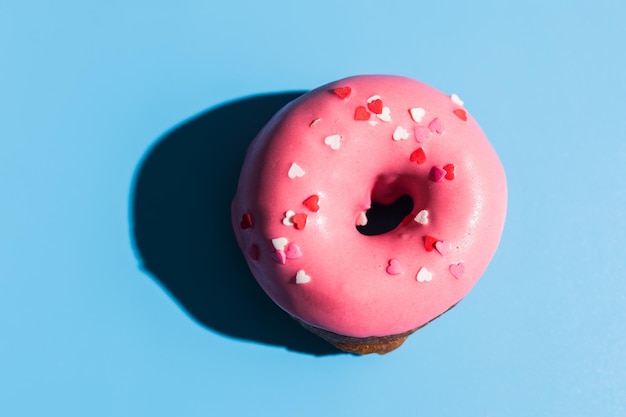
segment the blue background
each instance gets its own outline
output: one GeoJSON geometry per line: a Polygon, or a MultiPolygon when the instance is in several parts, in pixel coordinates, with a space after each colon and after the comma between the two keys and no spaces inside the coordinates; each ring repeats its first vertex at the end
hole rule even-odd
{"type": "Polygon", "coordinates": [[[0,15],[0,415],[7,416],[395,415],[454,416],[626,416],[626,46],[626,6],[620,1],[559,2],[277,1],[113,1],[1,2],[0,15]],[[402,348],[385,356],[357,357],[336,352],[292,324],[255,288],[229,233],[227,209],[245,146],[259,126],[290,94],[362,72],[407,75],[459,96],[490,138],[508,173],[509,214],[500,248],[483,279],[458,307],[411,337],[402,348]]]}

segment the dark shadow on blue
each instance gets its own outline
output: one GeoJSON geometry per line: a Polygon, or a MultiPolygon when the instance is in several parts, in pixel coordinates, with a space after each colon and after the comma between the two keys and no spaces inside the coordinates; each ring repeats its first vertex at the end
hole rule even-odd
{"type": "Polygon", "coordinates": [[[336,348],[305,330],[272,302],[259,287],[251,274],[235,240],[230,221],[230,205],[236,189],[239,173],[248,144],[275,112],[305,92],[289,92],[248,97],[221,105],[187,121],[165,134],[144,158],[137,170],[132,193],[132,232],[136,253],[144,269],[173,296],[189,315],[203,325],[226,336],[264,344],[285,347],[290,350],[318,356],[341,353],[336,348]]]}

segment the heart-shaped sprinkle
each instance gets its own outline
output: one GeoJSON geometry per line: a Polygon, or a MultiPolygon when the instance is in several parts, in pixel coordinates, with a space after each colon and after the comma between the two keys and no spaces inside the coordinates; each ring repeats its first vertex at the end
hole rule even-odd
{"type": "Polygon", "coordinates": [[[463,121],[467,121],[467,114],[465,110],[463,109],[455,109],[453,112],[457,117],[463,121]]]}
{"type": "Polygon", "coordinates": [[[399,275],[403,273],[402,267],[400,263],[396,258],[389,260],[388,265],[386,269],[386,272],[391,275],[399,275]]]}
{"type": "Polygon", "coordinates": [[[253,222],[252,217],[250,213],[247,212],[242,215],[242,219],[240,223],[240,227],[243,229],[247,229],[252,227],[253,226],[253,222]]]}
{"type": "Polygon", "coordinates": [[[248,253],[251,259],[256,260],[260,259],[259,258],[259,248],[256,244],[252,244],[249,248],[248,253]]]}
{"type": "Polygon", "coordinates": [[[303,213],[298,213],[293,216],[292,219],[294,226],[297,230],[301,230],[305,228],[307,219],[307,214],[303,213]]]}
{"type": "Polygon", "coordinates": [[[416,278],[418,282],[429,282],[432,280],[433,274],[424,267],[422,267],[418,272],[416,278]]]}
{"type": "Polygon", "coordinates": [[[427,252],[431,252],[435,249],[435,245],[439,240],[431,236],[426,235],[428,236],[424,236],[424,245],[425,249],[427,252]]]}
{"type": "Polygon", "coordinates": [[[424,109],[420,107],[416,108],[412,108],[409,110],[411,117],[415,122],[420,123],[421,123],[423,118],[425,115],[425,109],[424,109]]]}
{"type": "Polygon", "coordinates": [[[303,201],[303,205],[307,207],[310,211],[317,212],[319,209],[319,196],[317,195],[312,195],[303,201]]]}
{"type": "Polygon", "coordinates": [[[434,182],[441,182],[444,178],[447,173],[445,170],[437,166],[433,166],[431,169],[429,176],[429,179],[434,182]]]}
{"type": "Polygon", "coordinates": [[[318,123],[322,120],[321,118],[317,118],[310,122],[309,127],[312,127],[318,123]]]}
{"type": "Polygon", "coordinates": [[[283,265],[286,264],[286,255],[285,251],[281,250],[277,250],[272,253],[272,259],[276,262],[283,265]]]}
{"type": "Polygon", "coordinates": [[[424,225],[428,224],[428,220],[429,212],[426,210],[424,209],[417,213],[418,214],[414,217],[414,221],[420,224],[424,225]]]}
{"type": "Polygon", "coordinates": [[[443,169],[446,172],[445,177],[448,180],[453,180],[455,177],[455,166],[452,164],[448,164],[444,166],[443,169]]]}
{"type": "Polygon", "coordinates": [[[284,249],[285,247],[288,243],[288,239],[284,237],[281,237],[277,238],[271,239],[272,244],[274,248],[275,249],[279,251],[284,249]]]}
{"type": "Polygon", "coordinates": [[[291,242],[292,243],[289,243],[285,251],[286,258],[291,260],[301,258],[302,254],[300,247],[295,243],[291,242]]]}
{"type": "Polygon", "coordinates": [[[375,120],[371,120],[368,122],[371,126],[375,126],[378,125],[379,122],[375,120]]]}
{"type": "Polygon", "coordinates": [[[375,115],[380,119],[386,122],[390,122],[391,121],[390,108],[388,107],[383,107],[382,112],[381,114],[380,114],[375,115]]]}
{"type": "Polygon", "coordinates": [[[381,100],[381,96],[377,95],[376,95],[369,97],[367,100],[368,103],[370,103],[376,100],[381,100]]]}
{"type": "Polygon", "coordinates": [[[367,225],[368,221],[367,217],[366,212],[361,212],[358,217],[356,223],[357,226],[363,226],[367,225]]]}
{"type": "Polygon", "coordinates": [[[333,92],[336,96],[342,99],[344,99],[350,96],[351,92],[351,87],[345,86],[347,87],[339,87],[334,89],[333,92]]]}
{"type": "Polygon", "coordinates": [[[435,244],[435,247],[438,252],[443,256],[450,252],[451,248],[451,243],[445,240],[441,241],[437,241],[435,244]]]}
{"type": "Polygon", "coordinates": [[[443,134],[444,130],[443,124],[440,119],[436,118],[429,123],[428,127],[432,133],[443,134]]]}
{"type": "Polygon", "coordinates": [[[355,110],[354,119],[357,120],[361,121],[365,121],[369,120],[371,115],[364,106],[358,106],[355,110]]]}
{"type": "Polygon", "coordinates": [[[340,141],[343,137],[335,133],[335,135],[328,136],[324,139],[324,143],[334,150],[338,150],[340,147],[340,141]]]}
{"type": "Polygon", "coordinates": [[[399,225],[401,227],[403,227],[411,223],[414,219],[414,217],[410,215],[406,215],[402,220],[399,225]]]}
{"type": "Polygon", "coordinates": [[[296,274],[296,284],[305,284],[310,282],[311,281],[311,277],[310,276],[306,274],[304,270],[298,270],[296,274]]]}
{"type": "Polygon", "coordinates": [[[464,104],[464,103],[457,94],[452,94],[450,97],[452,102],[457,105],[459,106],[463,106],[464,104]]]}
{"type": "Polygon", "coordinates": [[[377,99],[370,102],[368,103],[367,108],[372,112],[376,114],[382,114],[383,108],[383,103],[381,99],[377,99]]]}
{"type": "Polygon", "coordinates": [[[449,269],[452,275],[457,279],[461,279],[464,273],[465,269],[464,263],[460,262],[459,263],[450,265],[449,269]]]}
{"type": "Polygon", "coordinates": [[[289,169],[288,174],[289,179],[293,179],[304,176],[305,175],[305,171],[297,164],[293,162],[289,169]]]}
{"type": "Polygon", "coordinates": [[[283,224],[287,226],[293,226],[294,224],[292,219],[295,214],[295,212],[291,210],[288,210],[285,214],[285,216],[282,221],[283,224]]]}
{"type": "Polygon", "coordinates": [[[393,134],[393,138],[395,141],[404,140],[408,139],[409,135],[408,131],[404,128],[401,126],[397,126],[393,134]]]}
{"type": "Polygon", "coordinates": [[[426,141],[427,138],[431,136],[432,133],[429,128],[421,126],[417,126],[414,128],[415,138],[418,143],[422,143],[426,141]]]}
{"type": "Polygon", "coordinates": [[[411,153],[410,157],[410,161],[415,162],[419,164],[423,164],[426,160],[426,156],[424,151],[421,147],[411,153]]]}

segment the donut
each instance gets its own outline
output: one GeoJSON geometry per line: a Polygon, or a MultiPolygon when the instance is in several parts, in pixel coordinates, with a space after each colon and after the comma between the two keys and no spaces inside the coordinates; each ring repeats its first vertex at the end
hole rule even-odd
{"type": "Polygon", "coordinates": [[[357,354],[386,353],[400,346],[407,336],[456,305],[483,275],[499,244],[505,221],[507,190],[504,168],[488,140],[457,94],[447,95],[415,79],[390,75],[360,75],[339,80],[310,91],[283,107],[265,126],[248,147],[232,206],[232,221],[236,239],[255,279],[274,302],[309,330],[343,350],[357,354]]]}

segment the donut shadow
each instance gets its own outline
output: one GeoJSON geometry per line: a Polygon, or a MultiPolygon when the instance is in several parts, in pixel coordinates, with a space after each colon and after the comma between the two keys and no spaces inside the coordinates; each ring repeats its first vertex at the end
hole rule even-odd
{"type": "Polygon", "coordinates": [[[318,356],[343,353],[333,346],[307,331],[272,302],[258,285],[249,270],[234,237],[230,219],[230,209],[247,146],[274,113],[305,92],[286,92],[253,96],[222,104],[184,122],[165,134],[147,153],[138,166],[133,182],[131,207],[132,237],[135,252],[143,270],[150,274],[194,320],[212,330],[228,337],[268,345],[284,347],[292,351],[318,356]]]}

